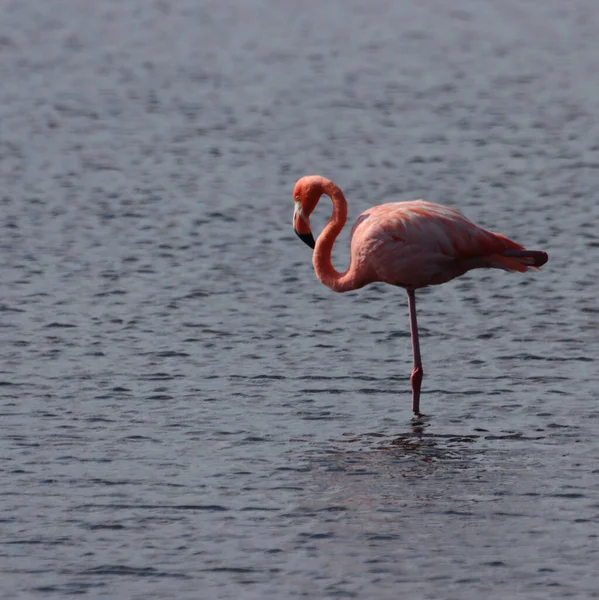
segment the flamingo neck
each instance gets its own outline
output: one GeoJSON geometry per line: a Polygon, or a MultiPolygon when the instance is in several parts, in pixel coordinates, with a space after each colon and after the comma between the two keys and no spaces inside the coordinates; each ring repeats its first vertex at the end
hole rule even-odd
{"type": "Polygon", "coordinates": [[[324,285],[337,292],[345,292],[362,286],[357,284],[351,262],[348,269],[342,273],[338,272],[332,265],[331,256],[334,243],[347,221],[347,202],[340,188],[330,181],[325,181],[319,193],[328,195],[333,203],[333,213],[317,240],[313,255],[313,264],[317,277],[324,285]]]}

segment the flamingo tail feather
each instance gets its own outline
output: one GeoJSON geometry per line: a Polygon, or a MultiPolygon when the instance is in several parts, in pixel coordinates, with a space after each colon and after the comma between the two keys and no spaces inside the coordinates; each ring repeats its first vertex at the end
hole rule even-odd
{"type": "Polygon", "coordinates": [[[525,272],[530,269],[537,270],[548,261],[548,256],[546,252],[533,250],[519,249],[508,249],[499,254],[494,255],[492,259],[499,269],[500,268],[511,271],[525,272]]]}

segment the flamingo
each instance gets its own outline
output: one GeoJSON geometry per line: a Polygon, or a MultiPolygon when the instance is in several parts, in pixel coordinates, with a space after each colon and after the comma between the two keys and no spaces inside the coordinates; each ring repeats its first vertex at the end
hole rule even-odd
{"type": "Polygon", "coordinates": [[[407,291],[413,361],[411,380],[413,413],[420,415],[420,393],[423,376],[416,313],[415,290],[447,282],[477,268],[490,268],[521,272],[532,269],[536,270],[549,260],[545,251],[528,250],[501,234],[484,230],[473,223],[455,209],[421,200],[388,203],[372,207],[358,217],[351,232],[349,269],[340,274],[331,263],[332,246],[347,221],[347,202],[341,189],[332,181],[320,176],[304,176],[296,182],[293,194],[294,203],[293,226],[298,237],[313,249],[313,265],[319,281],[337,293],[356,290],[374,282],[382,282],[403,288],[407,291]],[[316,242],[310,227],[310,216],[324,193],[333,201],[333,213],[316,242]]]}

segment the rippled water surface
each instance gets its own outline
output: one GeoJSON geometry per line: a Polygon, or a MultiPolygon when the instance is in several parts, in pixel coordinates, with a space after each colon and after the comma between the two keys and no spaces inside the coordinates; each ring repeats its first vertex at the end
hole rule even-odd
{"type": "MultiPolygon", "coordinates": [[[[594,0],[341,1],[193,0],[0,0],[0,527],[0,589],[2,598],[50,598],[83,594],[95,598],[323,598],[534,599],[599,597],[599,232],[599,4],[594,0]],[[542,272],[520,275],[483,271],[417,294],[425,375],[421,419],[412,421],[410,401],[411,354],[405,292],[378,284],[343,296],[332,293],[315,280],[310,250],[296,239],[291,228],[293,183],[308,172],[329,176],[347,192],[351,219],[374,203],[422,197],[459,208],[474,221],[551,255],[542,272]]],[[[347,230],[333,253],[338,269],[347,265],[347,230]]],[[[323,201],[314,219],[321,228],[331,209],[323,201]]]]}

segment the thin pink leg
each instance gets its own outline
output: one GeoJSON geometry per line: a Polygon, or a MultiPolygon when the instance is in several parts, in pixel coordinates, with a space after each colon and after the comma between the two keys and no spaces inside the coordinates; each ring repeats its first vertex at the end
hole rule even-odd
{"type": "Polygon", "coordinates": [[[412,394],[412,409],[415,414],[420,414],[420,390],[423,377],[423,371],[420,352],[416,311],[415,298],[415,294],[414,290],[408,290],[410,325],[414,364],[411,376],[412,394]]]}

